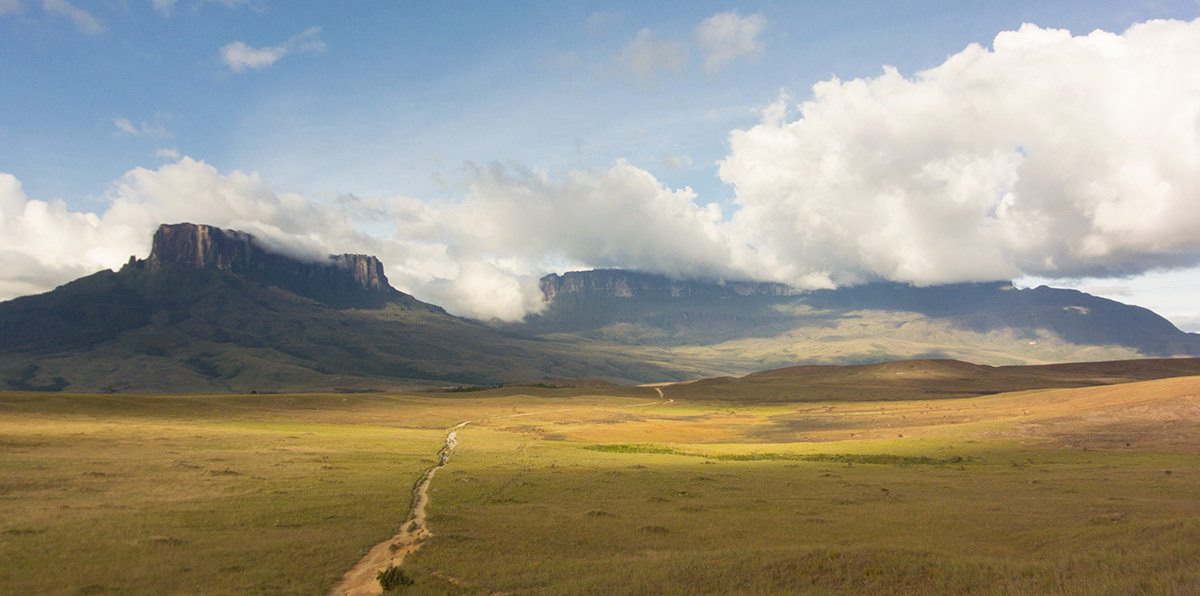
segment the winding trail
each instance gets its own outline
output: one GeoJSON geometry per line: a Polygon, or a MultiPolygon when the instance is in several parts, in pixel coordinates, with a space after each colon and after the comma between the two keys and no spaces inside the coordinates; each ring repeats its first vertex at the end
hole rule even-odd
{"type": "MultiPolygon", "coordinates": [[[[443,445],[437,454],[437,460],[419,477],[412,490],[412,499],[409,515],[398,534],[376,545],[346,573],[328,592],[326,596],[372,596],[382,594],[383,590],[377,578],[378,574],[392,567],[400,567],[405,557],[419,549],[422,543],[433,536],[426,523],[426,508],[429,502],[428,488],[437,471],[448,464],[456,446],[458,430],[475,421],[469,420],[458,423],[450,428],[443,445]]],[[[583,408],[571,408],[487,417],[480,421],[565,412],[597,408],[592,406],[583,408]]],[[[674,400],[667,400],[633,404],[626,407],[644,407],[656,404],[668,404],[674,400]]],[[[654,387],[660,399],[664,398],[662,390],[654,387]]]]}
{"type": "Polygon", "coordinates": [[[428,488],[436,472],[447,464],[457,444],[457,431],[472,421],[464,421],[452,427],[447,435],[443,446],[437,453],[438,459],[419,478],[412,490],[412,502],[408,518],[397,535],[376,545],[337,582],[328,592],[329,596],[382,595],[382,588],[376,576],[390,567],[400,567],[406,555],[416,551],[422,543],[433,535],[426,525],[426,508],[429,502],[428,488]]]}

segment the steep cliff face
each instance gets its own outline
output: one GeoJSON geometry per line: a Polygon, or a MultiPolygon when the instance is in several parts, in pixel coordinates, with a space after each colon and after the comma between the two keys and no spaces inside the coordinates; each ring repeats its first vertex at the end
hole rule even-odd
{"type": "Polygon", "coordinates": [[[570,272],[561,275],[551,274],[540,279],[540,286],[548,302],[554,304],[569,298],[581,299],[600,298],[647,298],[656,299],[679,298],[717,298],[739,296],[789,296],[798,293],[785,284],[754,282],[728,282],[724,283],[697,281],[674,280],[660,275],[613,269],[570,272]]]}
{"type": "Polygon", "coordinates": [[[213,270],[242,275],[336,306],[360,306],[405,296],[389,285],[381,262],[374,256],[355,254],[332,255],[319,262],[307,262],[288,256],[268,251],[259,244],[251,234],[204,225],[181,223],[160,226],[154,236],[151,254],[144,260],[131,259],[127,267],[152,272],[193,269],[213,270]]]}
{"type": "Polygon", "coordinates": [[[253,243],[253,237],[249,234],[237,231],[220,229],[212,226],[181,223],[159,226],[154,235],[151,253],[145,263],[145,268],[152,271],[174,268],[212,269],[231,272],[242,272],[264,267],[271,257],[253,243]]]}

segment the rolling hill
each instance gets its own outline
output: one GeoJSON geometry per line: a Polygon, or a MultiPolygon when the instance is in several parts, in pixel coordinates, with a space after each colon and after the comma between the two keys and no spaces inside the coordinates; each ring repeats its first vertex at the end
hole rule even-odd
{"type": "Polygon", "coordinates": [[[739,377],[721,377],[674,385],[662,389],[668,397],[693,400],[753,403],[791,402],[867,402],[964,398],[1030,390],[1072,388],[1112,385],[1179,377],[1200,376],[1200,358],[1171,358],[1036,365],[988,366],[952,360],[902,360],[863,365],[809,365],[762,371],[739,377]]]}

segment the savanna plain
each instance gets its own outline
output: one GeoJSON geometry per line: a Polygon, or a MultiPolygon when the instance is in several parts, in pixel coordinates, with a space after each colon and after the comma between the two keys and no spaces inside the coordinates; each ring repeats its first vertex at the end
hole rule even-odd
{"type": "Polygon", "coordinates": [[[415,594],[966,593],[991,594],[1184,594],[1200,592],[1200,377],[1189,376],[1069,388],[1042,388],[970,394],[971,383],[937,362],[908,362],[879,367],[819,390],[801,380],[778,379],[760,387],[698,383],[651,387],[510,387],[455,393],[240,395],[117,395],[0,393],[0,589],[9,594],[325,593],[371,548],[395,535],[408,517],[414,484],[438,459],[449,431],[458,424],[456,450],[428,485],[428,538],[403,560],[396,589],[415,594]],[[896,381],[915,377],[945,391],[915,391],[896,381]]]}

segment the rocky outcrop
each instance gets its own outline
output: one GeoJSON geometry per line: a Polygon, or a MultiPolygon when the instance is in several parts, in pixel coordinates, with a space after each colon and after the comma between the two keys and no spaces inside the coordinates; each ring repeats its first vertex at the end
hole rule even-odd
{"type": "Polygon", "coordinates": [[[322,260],[311,262],[267,250],[251,234],[205,225],[182,223],[161,225],[155,233],[151,253],[146,260],[131,258],[127,267],[153,272],[194,269],[219,271],[247,276],[329,304],[351,306],[388,299],[401,294],[389,286],[382,263],[374,256],[355,254],[331,255],[322,260]]]}
{"type": "Polygon", "coordinates": [[[784,284],[760,282],[721,282],[686,280],[674,280],[661,275],[615,269],[568,272],[562,275],[552,274],[540,278],[540,286],[547,301],[553,304],[568,298],[582,299],[595,298],[645,298],[656,299],[701,297],[714,298],[741,296],[788,296],[798,294],[796,290],[784,284]]]}

